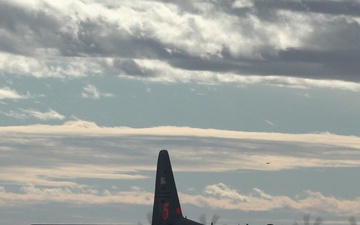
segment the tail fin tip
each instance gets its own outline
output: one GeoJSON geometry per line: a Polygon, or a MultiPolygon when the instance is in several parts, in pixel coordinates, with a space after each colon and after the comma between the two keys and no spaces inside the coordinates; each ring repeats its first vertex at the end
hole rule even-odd
{"type": "Polygon", "coordinates": [[[153,210],[152,225],[160,225],[175,224],[174,222],[178,220],[183,217],[181,209],[177,191],[173,174],[169,154],[167,150],[160,150],[158,159],[156,175],[155,192],[153,210]]]}

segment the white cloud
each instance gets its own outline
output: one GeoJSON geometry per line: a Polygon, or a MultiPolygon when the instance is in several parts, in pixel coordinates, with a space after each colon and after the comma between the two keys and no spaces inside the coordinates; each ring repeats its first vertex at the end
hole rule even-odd
{"type": "MultiPolygon", "coordinates": [[[[348,200],[325,195],[319,192],[305,191],[299,196],[292,197],[283,195],[270,195],[255,187],[250,193],[242,194],[239,191],[227,186],[228,185],[220,183],[205,187],[205,190],[213,189],[213,192],[207,192],[203,195],[192,195],[179,193],[182,204],[190,204],[205,208],[209,208],[226,210],[253,211],[257,212],[284,209],[290,209],[305,212],[313,212],[316,210],[332,214],[347,216],[360,213],[358,206],[360,203],[359,199],[354,199],[348,200]]],[[[20,193],[11,192],[2,187],[0,189],[0,206],[13,206],[55,202],[81,204],[96,205],[112,204],[149,205],[153,204],[153,193],[137,188],[131,188],[127,191],[120,191],[107,189],[103,190],[96,189],[84,186],[66,187],[42,187],[30,184],[20,187],[20,193]]]]}
{"type": "Polygon", "coordinates": [[[251,0],[235,0],[232,5],[232,7],[237,8],[252,7],[253,5],[253,1],[251,0]]]}
{"type": "Polygon", "coordinates": [[[11,117],[19,119],[24,119],[35,118],[43,121],[56,120],[61,120],[65,119],[65,116],[60,114],[54,110],[52,109],[50,109],[46,112],[41,112],[37,110],[33,109],[20,109],[16,111],[2,112],[1,113],[9,117],[11,117]]]}
{"type": "Polygon", "coordinates": [[[58,166],[53,168],[33,167],[20,167],[18,168],[14,167],[4,168],[0,173],[1,176],[0,181],[1,182],[9,183],[8,182],[20,184],[31,184],[44,186],[73,187],[80,186],[74,181],[77,179],[91,179],[114,180],[127,180],[144,179],[149,177],[138,174],[132,174],[128,171],[124,170],[127,168],[108,166],[85,165],[81,164],[82,165],[74,165],[58,166]]]}
{"type": "Polygon", "coordinates": [[[190,71],[172,67],[172,66],[167,63],[157,60],[137,59],[135,61],[140,71],[145,74],[156,74],[156,76],[127,76],[126,72],[122,72],[122,76],[132,79],[144,79],[156,82],[170,83],[181,82],[187,83],[193,81],[204,84],[210,84],[210,85],[222,83],[232,83],[240,85],[269,84],[268,85],[283,87],[289,87],[302,89],[313,88],[326,88],[351,91],[360,92],[360,84],[355,82],[342,81],[338,80],[328,80],[314,79],[283,76],[261,76],[250,74],[240,74],[220,72],[204,71],[190,71]]]}
{"type": "Polygon", "coordinates": [[[20,95],[20,94],[16,92],[18,91],[13,90],[8,87],[4,87],[0,89],[0,99],[23,99],[28,98],[28,96],[20,95]]]}
{"type": "Polygon", "coordinates": [[[73,78],[84,77],[93,74],[97,74],[103,72],[102,67],[98,63],[96,59],[89,60],[81,58],[73,57],[69,58],[65,57],[34,57],[14,55],[0,52],[0,70],[6,71],[6,73],[19,75],[32,76],[39,78],[49,77],[62,78],[73,78]]]}
{"type": "MultiPolygon", "coordinates": [[[[184,83],[195,82],[209,85],[231,83],[242,85],[264,84],[282,87],[288,87],[305,89],[308,88],[326,88],[351,91],[360,92],[360,84],[355,82],[337,80],[325,79],[324,80],[285,76],[262,76],[254,74],[246,74],[226,72],[203,71],[189,70],[174,67],[166,62],[160,60],[140,59],[135,59],[132,70],[136,71],[140,74],[130,74],[127,68],[123,67],[117,68],[116,64],[117,58],[77,58],[56,60],[50,59],[38,59],[29,57],[17,56],[12,56],[0,53],[0,58],[5,59],[0,61],[0,69],[9,73],[31,75],[40,78],[49,77],[66,78],[83,77],[96,74],[116,74],[131,79],[145,80],[154,82],[169,83],[181,82],[184,83]],[[16,65],[13,63],[20,63],[22,65],[16,65]],[[4,63],[10,61],[11,63],[4,63]]],[[[92,84],[85,86],[82,93],[82,97],[96,99],[103,97],[113,97],[112,93],[102,93],[92,84]]],[[[6,87],[0,90],[0,97],[22,98],[26,98],[29,96],[20,95],[15,91],[6,87]]]]}
{"type": "Polygon", "coordinates": [[[65,119],[65,116],[62,115],[52,109],[48,109],[50,110],[46,112],[41,112],[36,110],[30,109],[24,109],[23,112],[29,116],[45,121],[50,120],[61,120],[65,119]]]}
{"type": "Polygon", "coordinates": [[[207,195],[211,195],[217,198],[224,199],[230,199],[233,201],[239,202],[247,201],[247,197],[238,193],[239,192],[235,190],[222,183],[218,183],[220,184],[211,185],[207,186],[204,191],[205,194],[207,195]]]}
{"type": "Polygon", "coordinates": [[[310,212],[314,213],[314,209],[319,211],[337,215],[348,216],[360,213],[358,206],[360,204],[360,200],[356,198],[351,200],[344,199],[331,196],[327,196],[319,192],[314,192],[308,190],[294,197],[282,195],[271,195],[255,187],[250,193],[243,193],[222,183],[215,184],[206,186],[204,190],[204,195],[200,195],[194,196],[186,194],[182,194],[180,197],[184,200],[185,203],[192,204],[202,207],[208,207],[218,209],[227,209],[243,211],[268,211],[278,209],[291,209],[303,212],[310,212]]]}
{"type": "Polygon", "coordinates": [[[271,126],[275,126],[275,125],[272,121],[268,120],[265,120],[266,123],[271,126]]]}
{"type": "Polygon", "coordinates": [[[84,88],[82,94],[82,98],[99,99],[102,97],[113,97],[114,95],[110,93],[101,93],[96,87],[96,86],[90,84],[85,87],[84,88]]]}
{"type": "Polygon", "coordinates": [[[136,190],[117,192],[109,190],[105,190],[102,192],[92,188],[79,186],[70,188],[66,187],[40,187],[29,184],[31,185],[21,186],[21,193],[16,193],[8,192],[4,188],[0,197],[0,206],[14,206],[26,204],[48,203],[53,202],[62,202],[78,204],[89,204],[93,205],[98,204],[108,204],[110,203],[140,205],[148,205],[152,204],[153,193],[136,190]]]}

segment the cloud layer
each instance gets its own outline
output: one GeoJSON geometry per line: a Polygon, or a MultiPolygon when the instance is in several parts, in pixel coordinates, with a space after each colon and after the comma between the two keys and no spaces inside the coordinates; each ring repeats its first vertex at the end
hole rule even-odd
{"type": "MultiPolygon", "coordinates": [[[[109,204],[152,205],[152,191],[134,184],[144,182],[151,183],[157,152],[164,146],[169,147],[176,172],[207,173],[233,173],[239,171],[270,171],[321,168],[325,169],[332,168],[360,167],[360,141],[358,137],[340,136],[329,134],[306,134],[300,135],[273,133],[251,133],[181,127],[160,127],[139,129],[123,127],[99,127],[95,123],[83,121],[72,121],[60,126],[37,125],[18,127],[1,127],[0,132],[2,136],[0,148],[1,160],[0,180],[1,192],[1,207],[8,207],[20,204],[34,204],[50,202],[73,204],[109,204]],[[149,170],[152,175],[148,175],[149,170]]],[[[316,211],[340,216],[358,213],[358,199],[345,199],[306,189],[291,196],[270,194],[256,186],[248,193],[224,183],[211,183],[196,189],[201,191],[196,193],[181,191],[182,203],[198,206],[243,211],[267,211],[285,209],[300,211],[316,211]]]]}
{"type": "Polygon", "coordinates": [[[358,12],[359,4],[356,0],[344,3],[337,1],[282,1],[272,2],[239,0],[235,1],[201,1],[195,2],[139,1],[135,3],[131,1],[114,2],[67,0],[60,3],[43,0],[33,0],[26,2],[1,0],[1,17],[0,30],[3,37],[0,43],[0,70],[8,74],[27,75],[37,77],[75,78],[92,75],[111,74],[132,78],[163,82],[235,83],[244,84],[261,83],[299,87],[324,87],[359,91],[357,73],[359,69],[357,61],[360,47],[357,40],[360,38],[358,12]]]}

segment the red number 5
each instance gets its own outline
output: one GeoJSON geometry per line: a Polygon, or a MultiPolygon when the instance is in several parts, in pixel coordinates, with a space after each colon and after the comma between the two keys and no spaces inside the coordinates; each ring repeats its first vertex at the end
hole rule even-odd
{"type": "Polygon", "coordinates": [[[167,220],[169,215],[169,211],[168,206],[169,208],[169,203],[164,203],[163,207],[162,218],[165,220],[167,220]]]}

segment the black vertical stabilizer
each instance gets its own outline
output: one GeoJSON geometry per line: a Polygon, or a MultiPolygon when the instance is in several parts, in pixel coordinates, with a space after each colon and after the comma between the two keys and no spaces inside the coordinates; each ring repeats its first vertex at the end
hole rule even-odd
{"type": "Polygon", "coordinates": [[[152,225],[175,225],[179,220],[183,218],[179,200],[174,178],[170,160],[167,150],[161,150],[158,157],[156,177],[155,190],[152,221],[152,225]]]}

